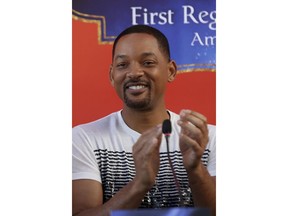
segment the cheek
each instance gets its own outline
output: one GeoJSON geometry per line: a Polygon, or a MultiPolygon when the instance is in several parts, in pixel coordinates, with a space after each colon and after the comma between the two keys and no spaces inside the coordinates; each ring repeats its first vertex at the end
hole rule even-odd
{"type": "Polygon", "coordinates": [[[155,80],[154,80],[156,88],[160,90],[161,91],[164,89],[166,89],[166,86],[168,82],[168,76],[162,75],[158,75],[160,76],[155,76],[155,80]]]}
{"type": "Polygon", "coordinates": [[[123,86],[125,79],[125,75],[119,74],[117,74],[113,76],[113,79],[111,83],[114,83],[112,84],[115,90],[120,97],[121,97],[121,96],[123,93],[123,86]]]}
{"type": "Polygon", "coordinates": [[[116,72],[112,73],[112,79],[111,79],[113,83],[113,87],[114,85],[115,87],[120,84],[123,83],[124,79],[125,81],[125,74],[123,73],[114,73],[116,72]]]}

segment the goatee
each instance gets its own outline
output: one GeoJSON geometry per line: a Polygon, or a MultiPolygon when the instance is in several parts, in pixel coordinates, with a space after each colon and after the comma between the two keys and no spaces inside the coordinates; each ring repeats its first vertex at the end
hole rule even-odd
{"type": "Polygon", "coordinates": [[[128,94],[124,94],[124,103],[130,108],[142,110],[148,108],[151,100],[151,98],[150,94],[145,98],[141,100],[134,100],[128,99],[130,98],[126,95],[128,94]]]}

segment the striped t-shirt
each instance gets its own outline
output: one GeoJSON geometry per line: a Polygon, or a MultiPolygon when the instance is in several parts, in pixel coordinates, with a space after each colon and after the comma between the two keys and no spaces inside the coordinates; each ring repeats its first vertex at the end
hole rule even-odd
{"type": "MultiPolygon", "coordinates": [[[[132,146],[141,135],[127,126],[121,115],[121,110],[96,121],[89,123],[80,125],[73,128],[73,146],[72,151],[73,155],[72,164],[72,176],[73,180],[80,179],[91,179],[102,183],[104,198],[104,202],[108,201],[118,191],[134,178],[135,174],[135,170],[132,152],[132,146]]],[[[179,138],[180,128],[177,124],[177,120],[179,119],[179,115],[169,111],[172,128],[172,132],[169,141],[169,148],[170,156],[176,175],[180,187],[181,195],[179,195],[169,163],[165,138],[163,136],[160,148],[160,168],[153,187],[147,193],[143,199],[140,207],[145,208],[154,208],[184,206],[194,206],[190,188],[188,182],[187,173],[183,165],[181,152],[179,146],[179,138]]],[[[209,142],[202,157],[202,162],[212,177],[216,175],[216,127],[208,124],[209,134],[209,142]]]]}

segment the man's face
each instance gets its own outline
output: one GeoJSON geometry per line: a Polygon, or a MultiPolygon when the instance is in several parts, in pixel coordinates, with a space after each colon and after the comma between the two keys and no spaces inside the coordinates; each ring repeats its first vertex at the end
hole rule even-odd
{"type": "Polygon", "coordinates": [[[164,103],[164,95],[171,67],[171,63],[169,63],[167,57],[165,57],[159,49],[157,41],[153,36],[142,33],[132,33],[124,36],[120,38],[115,48],[115,53],[113,58],[113,62],[111,66],[110,77],[112,83],[118,95],[125,104],[126,106],[134,109],[143,110],[151,109],[161,103],[164,103]]]}

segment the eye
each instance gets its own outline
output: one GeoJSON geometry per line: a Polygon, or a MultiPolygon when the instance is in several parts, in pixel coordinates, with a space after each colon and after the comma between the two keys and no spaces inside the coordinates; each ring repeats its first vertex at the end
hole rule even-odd
{"type": "Polygon", "coordinates": [[[121,69],[127,68],[128,64],[127,62],[120,62],[116,64],[116,68],[121,69]]]}
{"type": "Polygon", "coordinates": [[[143,65],[146,67],[151,67],[155,65],[156,64],[155,61],[149,60],[147,60],[143,62],[143,65]]]}

